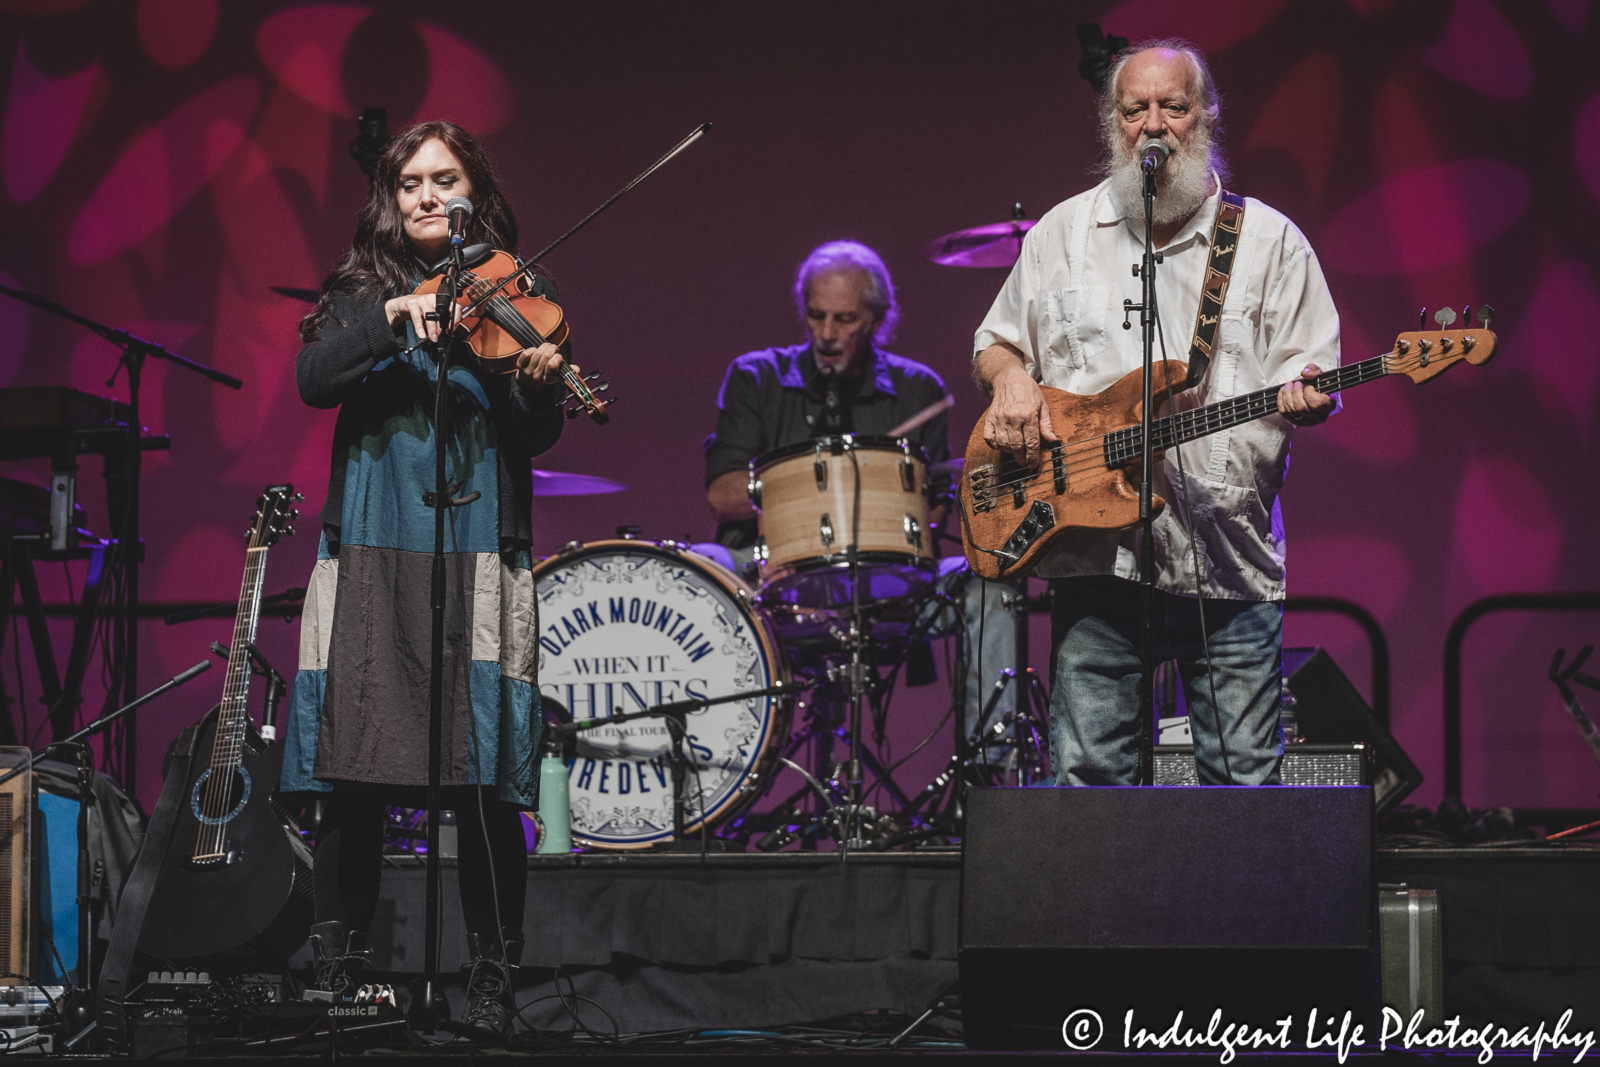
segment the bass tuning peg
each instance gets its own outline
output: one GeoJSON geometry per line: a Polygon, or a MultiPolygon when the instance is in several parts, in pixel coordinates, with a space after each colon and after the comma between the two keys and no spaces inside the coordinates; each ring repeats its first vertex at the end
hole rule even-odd
{"type": "Polygon", "coordinates": [[[1441,308],[1435,313],[1434,318],[1435,322],[1442,328],[1448,329],[1448,327],[1456,321],[1457,317],[1455,311],[1451,308],[1447,306],[1441,308]]]}
{"type": "Polygon", "coordinates": [[[1419,312],[1419,330],[1424,331],[1427,329],[1427,308],[1423,307],[1419,312]]]}
{"type": "Polygon", "coordinates": [[[1490,306],[1486,304],[1480,307],[1478,311],[1478,317],[1484,329],[1488,329],[1495,317],[1495,310],[1490,306]]]}

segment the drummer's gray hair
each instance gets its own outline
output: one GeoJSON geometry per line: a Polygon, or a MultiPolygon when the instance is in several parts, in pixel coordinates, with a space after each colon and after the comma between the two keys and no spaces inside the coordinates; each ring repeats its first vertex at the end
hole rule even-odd
{"type": "Polygon", "coordinates": [[[794,287],[794,295],[799,316],[804,322],[810,280],[820,274],[847,272],[864,272],[868,279],[866,302],[880,318],[873,335],[874,343],[883,344],[892,338],[899,314],[892,278],[882,258],[870,247],[854,240],[839,240],[826,243],[813,250],[799,266],[794,287]]]}
{"type": "Polygon", "coordinates": [[[1209,65],[1203,53],[1194,45],[1183,38],[1169,37],[1143,40],[1124,50],[1113,60],[1106,74],[1105,87],[1098,101],[1102,140],[1108,154],[1108,160],[1102,161],[1102,170],[1107,167],[1119,134],[1117,107],[1117,88],[1120,76],[1127,63],[1136,55],[1149,50],[1169,50],[1182,55],[1189,60],[1194,73],[1192,85],[1204,129],[1212,146],[1213,165],[1226,179],[1227,175],[1226,161],[1220,146],[1222,127],[1220,116],[1221,100],[1209,65]]]}

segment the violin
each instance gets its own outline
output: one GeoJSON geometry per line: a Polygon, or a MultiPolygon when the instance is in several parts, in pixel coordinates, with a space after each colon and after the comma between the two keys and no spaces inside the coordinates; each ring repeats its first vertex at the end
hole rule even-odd
{"type": "MultiPolygon", "coordinates": [[[[462,290],[455,303],[462,316],[456,326],[457,336],[466,342],[485,371],[500,374],[515,373],[517,356],[522,350],[550,343],[560,346],[571,332],[561,307],[545,296],[533,293],[533,277],[522,270],[512,254],[479,244],[463,250],[462,290]]],[[[581,412],[587,413],[598,425],[609,420],[608,408],[617,398],[601,399],[598,394],[610,388],[597,372],[580,377],[567,363],[561,368],[562,380],[570,394],[565,407],[566,418],[574,418],[581,412]]],[[[440,272],[422,282],[413,292],[418,295],[435,294],[446,277],[440,272]]]]}

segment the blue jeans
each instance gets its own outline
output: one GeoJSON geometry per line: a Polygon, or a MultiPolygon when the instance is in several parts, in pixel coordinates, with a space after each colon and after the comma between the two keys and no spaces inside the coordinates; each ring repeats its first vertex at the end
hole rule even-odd
{"type": "MultiPolygon", "coordinates": [[[[1199,781],[1203,784],[1278,784],[1282,747],[1278,719],[1282,672],[1282,603],[1207,599],[1204,606],[1212,675],[1207,679],[1197,599],[1157,591],[1156,660],[1176,660],[1189,712],[1199,781]]],[[[1109,575],[1055,579],[1052,631],[1051,758],[1058,785],[1129,785],[1137,782],[1139,768],[1141,645],[1144,589],[1137,583],[1109,575]]]]}

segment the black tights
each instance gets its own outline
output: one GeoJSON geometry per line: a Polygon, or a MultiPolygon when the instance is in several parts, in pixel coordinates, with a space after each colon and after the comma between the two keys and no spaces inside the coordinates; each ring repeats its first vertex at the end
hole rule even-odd
{"type": "MultiPolygon", "coordinates": [[[[526,846],[518,808],[473,787],[454,787],[444,790],[444,804],[457,815],[458,874],[465,926],[487,946],[496,938],[495,894],[498,890],[500,917],[506,931],[522,930],[527,879],[526,846]],[[483,817],[480,821],[478,794],[482,792],[483,817]],[[494,876],[489,874],[492,854],[494,876]]],[[[315,914],[317,922],[337,921],[356,931],[369,931],[378,901],[387,806],[380,793],[358,787],[336,786],[326,804],[314,862],[315,914]]]]}

